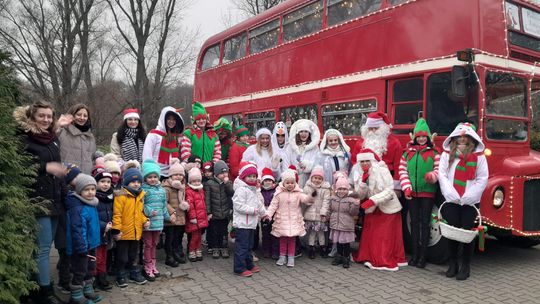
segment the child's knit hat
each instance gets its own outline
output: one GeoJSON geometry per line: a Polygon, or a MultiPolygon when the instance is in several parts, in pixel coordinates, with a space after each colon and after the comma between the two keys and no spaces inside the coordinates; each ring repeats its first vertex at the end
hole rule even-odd
{"type": "Polygon", "coordinates": [[[316,165],[312,170],[310,177],[310,179],[314,176],[318,176],[324,179],[324,170],[322,166],[318,165],[316,165]]]}
{"type": "Polygon", "coordinates": [[[148,159],[144,161],[142,167],[143,177],[146,178],[147,176],[151,174],[156,174],[159,178],[160,174],[160,167],[155,161],[151,159],[148,159]]]}
{"type": "Polygon", "coordinates": [[[101,179],[108,178],[112,181],[112,174],[103,170],[99,171],[94,175],[95,182],[99,182],[101,179]]]}
{"type": "Polygon", "coordinates": [[[350,185],[347,179],[342,177],[338,177],[338,178],[334,186],[334,189],[345,188],[348,190],[350,189],[350,185]]]}
{"type": "Polygon", "coordinates": [[[109,153],[104,156],[104,166],[106,171],[112,173],[114,173],[115,172],[120,174],[122,172],[120,166],[118,162],[118,159],[116,155],[111,153],[109,153]]]}
{"type": "Polygon", "coordinates": [[[170,176],[180,174],[180,175],[185,176],[185,169],[183,165],[181,164],[179,159],[177,158],[173,158],[170,160],[169,175],[170,176]]]}
{"type": "Polygon", "coordinates": [[[213,168],[212,162],[205,162],[202,166],[203,171],[213,171],[212,168],[213,170],[212,166],[213,168]]]}
{"type": "Polygon", "coordinates": [[[215,177],[216,176],[222,173],[229,172],[229,168],[225,162],[221,160],[218,160],[214,165],[214,169],[213,167],[214,173],[215,177]]]}
{"type": "Polygon", "coordinates": [[[296,181],[296,172],[294,170],[290,169],[286,169],[281,175],[282,181],[285,181],[291,179],[296,181]]]}
{"type": "Polygon", "coordinates": [[[80,195],[84,189],[85,188],[90,185],[97,186],[96,180],[91,176],[86,174],[82,173],[78,175],[76,180],[75,181],[75,189],[76,193],[80,195]]]}
{"type": "Polygon", "coordinates": [[[72,164],[67,164],[67,172],[65,178],[66,185],[67,184],[71,184],[75,179],[81,172],[81,171],[76,165],[72,164]]]}
{"type": "Polygon", "coordinates": [[[272,170],[269,168],[265,167],[264,169],[263,167],[261,181],[263,181],[267,179],[269,179],[275,182],[275,178],[274,178],[272,170]]]}
{"type": "Polygon", "coordinates": [[[202,180],[202,175],[200,169],[196,167],[195,167],[191,169],[190,170],[188,173],[188,183],[190,183],[197,180],[202,180]]]}
{"type": "Polygon", "coordinates": [[[129,184],[130,183],[134,181],[138,181],[141,183],[143,182],[143,178],[141,173],[140,170],[139,170],[135,168],[128,168],[124,173],[122,182],[123,186],[128,186],[129,184]]]}
{"type": "Polygon", "coordinates": [[[241,162],[240,165],[239,175],[238,175],[241,180],[244,180],[248,175],[255,174],[257,175],[258,174],[256,164],[251,162],[241,162]]]}

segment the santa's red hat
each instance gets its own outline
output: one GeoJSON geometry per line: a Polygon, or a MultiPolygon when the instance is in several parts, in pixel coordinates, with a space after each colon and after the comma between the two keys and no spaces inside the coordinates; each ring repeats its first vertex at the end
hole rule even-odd
{"type": "Polygon", "coordinates": [[[366,127],[371,128],[376,128],[380,127],[385,124],[390,126],[390,122],[386,114],[381,112],[375,112],[369,114],[365,124],[366,127]]]}
{"type": "Polygon", "coordinates": [[[267,179],[269,179],[275,182],[275,178],[274,178],[272,170],[269,168],[265,167],[264,169],[263,167],[261,181],[263,181],[267,179]]]}
{"type": "Polygon", "coordinates": [[[362,149],[357,155],[357,162],[365,161],[369,160],[370,161],[374,161],[379,162],[380,160],[379,156],[373,151],[370,149],[362,149]]]}
{"type": "Polygon", "coordinates": [[[130,109],[125,109],[123,112],[124,116],[123,119],[125,120],[129,118],[133,118],[140,119],[139,113],[138,109],[128,108],[130,109]]]}

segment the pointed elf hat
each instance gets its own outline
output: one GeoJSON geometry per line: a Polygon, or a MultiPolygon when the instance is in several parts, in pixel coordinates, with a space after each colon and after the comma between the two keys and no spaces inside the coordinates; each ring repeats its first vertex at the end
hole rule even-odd
{"type": "Polygon", "coordinates": [[[431,138],[431,133],[428,125],[424,118],[420,118],[416,123],[413,133],[414,138],[418,137],[419,136],[425,136],[429,138],[431,138]]]}
{"type": "Polygon", "coordinates": [[[232,128],[231,124],[226,118],[222,117],[215,121],[213,127],[214,131],[225,131],[232,132],[232,128]]]}
{"type": "Polygon", "coordinates": [[[241,125],[236,129],[236,135],[239,137],[246,135],[249,135],[249,128],[248,130],[245,126],[241,125]]]}
{"type": "Polygon", "coordinates": [[[207,113],[204,107],[201,103],[197,102],[196,101],[193,105],[192,110],[192,116],[194,120],[203,119],[203,118],[207,118],[207,113]]]}

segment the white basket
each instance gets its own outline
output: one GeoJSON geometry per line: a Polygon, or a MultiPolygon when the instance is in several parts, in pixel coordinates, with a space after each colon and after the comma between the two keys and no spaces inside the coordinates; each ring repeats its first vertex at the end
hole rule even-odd
{"type": "MultiPolygon", "coordinates": [[[[449,202],[444,202],[439,208],[438,212],[438,216],[441,234],[446,238],[449,239],[464,243],[471,243],[475,238],[478,234],[478,230],[467,230],[455,227],[443,222],[441,211],[443,206],[449,202]]],[[[481,217],[480,212],[475,206],[471,205],[478,213],[479,225],[482,226],[482,221],[481,217]]]]}

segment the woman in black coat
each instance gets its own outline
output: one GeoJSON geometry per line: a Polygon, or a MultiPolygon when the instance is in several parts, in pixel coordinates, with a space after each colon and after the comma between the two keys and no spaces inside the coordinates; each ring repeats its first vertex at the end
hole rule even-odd
{"type": "Polygon", "coordinates": [[[26,152],[33,156],[35,162],[38,166],[36,179],[30,194],[30,202],[35,204],[39,211],[37,214],[38,230],[36,235],[38,247],[35,257],[38,269],[37,280],[40,290],[36,300],[40,303],[61,303],[55,295],[50,280],[49,256],[52,243],[54,239],[59,216],[65,213],[62,202],[62,194],[64,190],[62,177],[65,173],[65,169],[60,162],[60,152],[58,139],[55,132],[54,113],[52,106],[48,103],[42,102],[37,102],[32,105],[17,108],[14,112],[14,117],[18,124],[26,152]]]}

